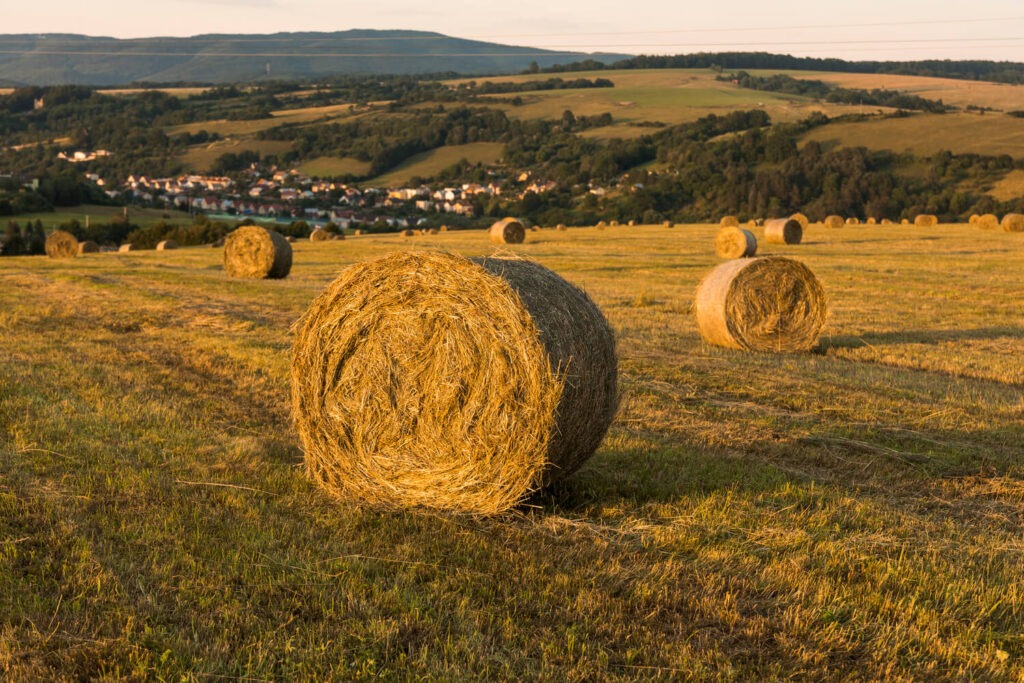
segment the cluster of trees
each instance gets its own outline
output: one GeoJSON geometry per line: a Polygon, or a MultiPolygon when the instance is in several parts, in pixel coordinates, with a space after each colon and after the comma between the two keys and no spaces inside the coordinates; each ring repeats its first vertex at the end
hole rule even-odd
{"type": "Polygon", "coordinates": [[[46,235],[41,221],[37,220],[34,222],[30,222],[23,227],[18,222],[9,221],[3,234],[0,238],[0,255],[5,256],[30,255],[39,255],[45,253],[45,245],[46,235]]]}
{"type": "Polygon", "coordinates": [[[784,74],[778,74],[763,77],[753,76],[743,70],[727,76],[719,75],[717,79],[723,81],[734,81],[741,87],[751,89],[811,97],[833,103],[854,104],[889,107],[906,110],[916,110],[934,113],[944,113],[951,108],[939,100],[932,100],[901,92],[882,89],[865,90],[844,88],[830,85],[820,80],[806,79],[797,79],[784,74]]]}
{"type": "Polygon", "coordinates": [[[559,78],[552,78],[544,80],[517,82],[498,82],[486,81],[479,83],[472,81],[456,86],[455,91],[470,94],[498,94],[571,89],[606,88],[614,87],[614,82],[608,79],[602,78],[591,79],[581,78],[566,80],[559,78]]]}

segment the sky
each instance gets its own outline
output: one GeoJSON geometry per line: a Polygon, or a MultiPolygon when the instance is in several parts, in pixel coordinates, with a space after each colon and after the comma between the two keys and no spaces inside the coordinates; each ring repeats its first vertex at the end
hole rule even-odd
{"type": "Polygon", "coordinates": [[[968,3],[945,0],[861,0],[841,3],[834,0],[795,0],[772,2],[746,0],[691,2],[683,0],[646,0],[642,2],[591,0],[522,0],[492,3],[457,0],[368,0],[364,2],[317,0],[128,0],[37,0],[29,2],[2,1],[13,5],[0,13],[0,33],[71,33],[122,38],[198,35],[208,33],[266,34],[287,31],[340,31],[357,28],[422,30],[504,44],[586,52],[602,51],[632,54],[675,54],[695,52],[757,51],[854,60],[987,59],[1024,62],[1024,4],[1019,0],[978,0],[968,3]]]}

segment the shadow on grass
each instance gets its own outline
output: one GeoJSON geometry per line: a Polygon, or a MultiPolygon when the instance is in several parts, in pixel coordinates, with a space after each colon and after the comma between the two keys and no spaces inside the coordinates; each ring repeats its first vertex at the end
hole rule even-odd
{"type": "Polygon", "coordinates": [[[849,335],[832,336],[821,340],[816,351],[824,354],[833,349],[854,349],[869,346],[899,343],[912,344],[936,344],[947,342],[1003,338],[1007,337],[1017,339],[1024,338],[1024,327],[1014,327],[1004,326],[972,329],[948,330],[901,330],[878,333],[868,333],[859,336],[849,335]]]}

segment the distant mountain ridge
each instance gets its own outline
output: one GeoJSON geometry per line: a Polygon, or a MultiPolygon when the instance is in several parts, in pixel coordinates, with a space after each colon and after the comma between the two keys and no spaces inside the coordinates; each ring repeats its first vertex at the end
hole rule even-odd
{"type": "Polygon", "coordinates": [[[75,85],[118,86],[139,82],[156,83],[192,82],[201,83],[249,82],[269,79],[293,79],[348,74],[412,74],[454,72],[467,75],[520,72],[535,62],[540,68],[585,59],[612,62],[631,57],[626,54],[561,52],[456,38],[433,32],[358,29],[331,33],[311,32],[253,35],[229,34],[121,39],[70,34],[34,34],[0,35],[0,86],[71,84],[75,85]]]}

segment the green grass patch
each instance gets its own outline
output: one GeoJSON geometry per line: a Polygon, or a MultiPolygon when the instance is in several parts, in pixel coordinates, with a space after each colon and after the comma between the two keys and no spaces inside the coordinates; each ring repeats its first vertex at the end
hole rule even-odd
{"type": "MultiPolygon", "coordinates": [[[[23,223],[39,219],[48,231],[74,219],[84,226],[88,220],[93,223],[108,223],[125,215],[125,208],[119,206],[82,205],[75,207],[59,207],[52,212],[27,213],[3,218],[23,223]]],[[[129,207],[127,211],[128,221],[142,227],[149,226],[162,220],[173,223],[190,223],[191,221],[187,213],[175,210],[152,209],[129,207]]]]}
{"type": "Polygon", "coordinates": [[[471,163],[492,164],[501,159],[504,147],[502,143],[479,142],[460,145],[446,146],[415,155],[387,173],[364,182],[364,185],[374,187],[395,187],[405,185],[414,177],[429,178],[464,159],[471,163]]]}
{"type": "Polygon", "coordinates": [[[309,176],[326,178],[347,175],[361,176],[367,173],[370,166],[369,162],[365,162],[354,158],[348,157],[339,158],[335,157],[318,157],[305,162],[296,169],[309,176]]]}

